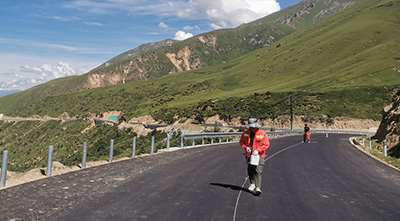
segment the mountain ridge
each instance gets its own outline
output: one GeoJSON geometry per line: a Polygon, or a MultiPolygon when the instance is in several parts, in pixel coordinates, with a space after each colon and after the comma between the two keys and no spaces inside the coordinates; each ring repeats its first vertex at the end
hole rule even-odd
{"type": "Polygon", "coordinates": [[[116,67],[119,71],[123,70],[126,75],[121,78],[121,75],[113,74],[112,80],[108,80],[102,81],[99,73],[95,71],[88,73],[88,76],[92,75],[96,78],[91,78],[92,82],[96,80],[96,84],[88,83],[90,89],[93,85],[101,85],[101,86],[113,84],[117,81],[121,83],[134,79],[148,79],[187,70],[192,70],[227,62],[232,60],[231,54],[236,54],[233,58],[243,55],[257,49],[268,46],[285,36],[305,27],[326,16],[353,4],[356,0],[323,1],[317,0],[306,0],[281,11],[249,23],[232,29],[218,30],[197,35],[185,41],[174,44],[167,44],[163,53],[157,50],[150,55],[141,57],[137,56],[138,59],[129,59],[129,64],[123,63],[120,67],[116,67]],[[247,29],[251,29],[234,38],[238,45],[233,44],[228,36],[237,36],[233,34],[247,29]],[[165,68],[157,68],[157,61],[165,59],[165,55],[168,59],[161,63],[165,68]],[[157,73],[153,72],[146,67],[146,61],[151,62],[152,69],[156,69],[157,73]],[[305,26],[307,20],[301,16],[314,14],[305,26]],[[205,47],[205,51],[197,48],[200,41],[205,47]],[[283,17],[287,18],[283,21],[279,19],[283,17]],[[210,56],[214,60],[208,61],[210,56]],[[278,20],[273,18],[278,15],[278,20]],[[283,25],[288,27],[281,27],[283,25]]]}
{"type": "Polygon", "coordinates": [[[106,67],[112,64],[138,55],[144,52],[154,50],[161,47],[171,44],[177,41],[177,40],[170,39],[166,39],[164,40],[155,42],[151,42],[143,44],[139,46],[125,52],[114,57],[97,67],[95,69],[106,67]]]}
{"type": "Polygon", "coordinates": [[[232,29],[215,30],[211,32],[200,34],[184,41],[176,42],[168,44],[168,40],[158,42],[158,46],[153,50],[144,49],[147,45],[152,43],[145,44],[116,56],[97,68],[83,75],[54,80],[27,90],[28,92],[23,96],[27,98],[31,94],[36,94],[29,99],[36,100],[42,99],[47,96],[86,90],[92,88],[123,83],[133,80],[145,80],[159,77],[165,75],[176,73],[180,71],[197,69],[227,62],[233,59],[255,50],[272,44],[283,37],[286,36],[315,22],[315,19],[309,18],[318,15],[317,20],[333,12],[357,1],[355,0],[337,0],[333,1],[313,0],[306,0],[268,16],[232,29]],[[292,21],[288,24],[278,19],[283,17],[292,21]],[[325,13],[320,13],[325,10],[329,11],[325,13]]]}

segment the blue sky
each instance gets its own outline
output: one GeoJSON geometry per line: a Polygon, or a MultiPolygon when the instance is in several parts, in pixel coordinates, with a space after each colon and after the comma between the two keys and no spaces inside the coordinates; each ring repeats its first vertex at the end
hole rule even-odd
{"type": "Polygon", "coordinates": [[[102,0],[0,0],[0,90],[23,90],[56,78],[87,73],[91,69],[119,54],[145,43],[159,41],[169,38],[174,38],[180,40],[202,33],[221,28],[232,28],[265,16],[301,1],[302,0],[102,0]]]}

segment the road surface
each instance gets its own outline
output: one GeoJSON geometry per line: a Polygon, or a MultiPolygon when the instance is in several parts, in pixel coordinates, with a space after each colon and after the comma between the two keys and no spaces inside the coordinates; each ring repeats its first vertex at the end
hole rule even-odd
{"type": "Polygon", "coordinates": [[[41,180],[6,189],[0,191],[0,220],[161,220],[329,220],[400,220],[400,172],[389,167],[369,157],[352,146],[348,141],[349,135],[330,135],[328,139],[323,135],[311,135],[312,143],[301,144],[301,136],[283,138],[271,140],[263,175],[262,196],[255,196],[246,190],[248,184],[245,180],[246,172],[243,151],[237,143],[226,144],[194,148],[165,153],[108,164],[41,180]]]}

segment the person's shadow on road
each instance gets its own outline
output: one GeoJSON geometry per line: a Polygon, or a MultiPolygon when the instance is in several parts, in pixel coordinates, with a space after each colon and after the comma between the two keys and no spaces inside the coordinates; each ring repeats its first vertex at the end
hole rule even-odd
{"type": "Polygon", "coordinates": [[[229,188],[233,190],[240,191],[240,190],[244,192],[253,193],[251,192],[246,188],[245,188],[238,186],[229,184],[215,183],[210,183],[210,185],[223,187],[224,188],[229,188]]]}

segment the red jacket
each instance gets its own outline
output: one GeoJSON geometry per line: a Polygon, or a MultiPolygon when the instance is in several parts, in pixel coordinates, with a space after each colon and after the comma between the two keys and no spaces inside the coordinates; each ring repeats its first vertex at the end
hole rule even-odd
{"type": "Polygon", "coordinates": [[[266,157],[265,150],[269,147],[270,143],[268,137],[268,136],[265,132],[260,129],[256,130],[253,142],[253,147],[250,146],[250,129],[249,129],[245,131],[244,131],[240,139],[239,144],[245,149],[245,153],[242,155],[245,155],[250,158],[251,152],[250,153],[246,151],[246,147],[250,147],[252,150],[252,152],[256,149],[261,157],[266,157]]]}

